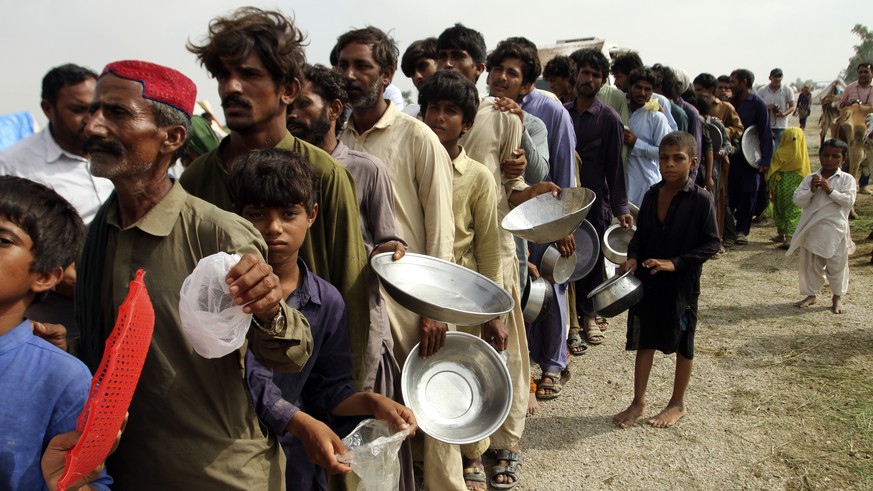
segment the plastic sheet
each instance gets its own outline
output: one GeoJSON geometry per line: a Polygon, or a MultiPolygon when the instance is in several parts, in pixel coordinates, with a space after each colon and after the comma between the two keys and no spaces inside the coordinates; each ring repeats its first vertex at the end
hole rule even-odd
{"type": "Polygon", "coordinates": [[[357,487],[357,491],[395,491],[399,489],[400,469],[400,463],[398,454],[401,444],[409,434],[408,430],[403,430],[393,433],[388,423],[384,421],[373,419],[367,419],[360,423],[343,441],[349,450],[346,455],[339,456],[338,460],[349,465],[361,481],[357,487]]]}
{"type": "Polygon", "coordinates": [[[240,260],[240,256],[221,252],[201,259],[195,269],[184,281],[180,293],[180,303],[179,308],[183,331],[197,353],[206,358],[219,358],[240,348],[244,342],[253,316],[244,312],[241,306],[234,304],[225,278],[228,273],[240,260]]]}

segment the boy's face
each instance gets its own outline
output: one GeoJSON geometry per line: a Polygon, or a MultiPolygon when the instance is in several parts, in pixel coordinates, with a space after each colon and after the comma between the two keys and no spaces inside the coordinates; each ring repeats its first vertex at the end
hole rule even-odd
{"type": "Polygon", "coordinates": [[[251,222],[256,229],[261,233],[269,249],[268,262],[274,266],[285,264],[290,261],[296,261],[298,252],[309,228],[317,215],[317,204],[313,206],[312,214],[307,214],[306,209],[299,203],[286,208],[276,208],[247,205],[242,208],[242,216],[251,222]]]}
{"type": "Polygon", "coordinates": [[[421,83],[432,75],[437,72],[437,63],[435,59],[425,56],[421,56],[416,61],[414,65],[414,72],[411,78],[414,86],[418,89],[421,83]]]}
{"type": "Polygon", "coordinates": [[[489,95],[496,97],[506,97],[518,101],[522,95],[525,95],[530,88],[531,83],[525,84],[523,80],[523,66],[521,60],[517,58],[505,58],[497,64],[493,66],[488,74],[488,79],[489,95]]]}
{"type": "Polygon", "coordinates": [[[841,149],[829,146],[825,146],[821,148],[819,156],[822,169],[828,172],[834,172],[840,168],[846,157],[841,149]]]}
{"type": "Polygon", "coordinates": [[[570,80],[570,79],[557,76],[552,76],[546,79],[549,85],[550,89],[556,96],[561,97],[572,95],[573,85],[570,80]]]}
{"type": "Polygon", "coordinates": [[[49,285],[45,281],[47,274],[30,271],[35,260],[32,240],[29,234],[13,222],[8,220],[5,215],[0,215],[0,271],[3,271],[3,279],[0,283],[0,314],[4,313],[8,308],[18,302],[27,299],[29,295],[50,289],[57,283],[59,275],[49,285]]]}
{"type": "Polygon", "coordinates": [[[686,149],[679,146],[669,145],[665,145],[660,148],[659,153],[659,166],[660,172],[664,180],[669,183],[685,183],[689,177],[692,167],[696,165],[698,160],[696,156],[691,157],[686,149]]]}
{"type": "Polygon", "coordinates": [[[730,83],[726,82],[718,82],[716,88],[716,97],[722,100],[728,100],[732,95],[732,91],[730,83]]]}
{"type": "Polygon", "coordinates": [[[440,141],[451,154],[452,146],[456,146],[461,135],[469,129],[471,125],[463,122],[463,112],[459,106],[452,101],[430,101],[424,109],[424,121],[434,132],[438,137],[440,141]]]}
{"type": "Polygon", "coordinates": [[[475,84],[479,76],[484,70],[484,63],[476,63],[470,54],[464,49],[442,49],[438,51],[437,67],[441,70],[447,69],[456,71],[475,84]]]}

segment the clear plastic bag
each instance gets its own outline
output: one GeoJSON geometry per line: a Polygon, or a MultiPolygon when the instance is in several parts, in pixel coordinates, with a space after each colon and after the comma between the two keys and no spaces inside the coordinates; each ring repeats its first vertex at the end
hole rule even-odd
{"type": "Polygon", "coordinates": [[[244,312],[242,307],[234,304],[225,278],[228,273],[240,260],[240,256],[221,252],[201,259],[195,269],[184,281],[181,289],[179,310],[183,331],[197,353],[206,358],[219,358],[240,348],[244,342],[253,316],[244,312]]]}
{"type": "Polygon", "coordinates": [[[361,481],[357,487],[357,491],[395,491],[399,490],[400,470],[400,463],[398,454],[401,444],[409,434],[409,430],[403,430],[393,433],[388,423],[384,421],[373,419],[368,419],[361,422],[343,441],[349,451],[344,456],[338,456],[338,460],[349,465],[361,481]]]}

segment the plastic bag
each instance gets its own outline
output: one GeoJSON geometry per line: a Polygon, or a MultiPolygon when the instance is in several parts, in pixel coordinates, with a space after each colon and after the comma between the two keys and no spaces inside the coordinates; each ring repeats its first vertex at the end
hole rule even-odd
{"type": "Polygon", "coordinates": [[[179,310],[183,331],[197,353],[206,358],[218,358],[239,349],[244,342],[252,319],[252,314],[246,314],[240,306],[234,304],[225,278],[228,273],[241,259],[239,255],[221,252],[201,259],[195,269],[184,281],[181,289],[179,310]]]}
{"type": "Polygon", "coordinates": [[[344,456],[338,456],[338,460],[349,465],[361,481],[357,487],[357,491],[395,491],[399,490],[400,470],[400,463],[398,454],[401,444],[409,434],[409,430],[403,430],[393,433],[387,422],[374,419],[368,419],[361,422],[343,441],[349,451],[344,456]]]}

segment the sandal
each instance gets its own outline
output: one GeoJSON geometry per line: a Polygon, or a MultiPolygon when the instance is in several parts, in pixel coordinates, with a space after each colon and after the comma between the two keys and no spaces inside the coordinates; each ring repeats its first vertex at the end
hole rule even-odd
{"type": "Polygon", "coordinates": [[[608,319],[604,317],[600,316],[596,316],[595,320],[596,324],[600,330],[602,332],[607,330],[609,325],[608,319]]]}
{"type": "Polygon", "coordinates": [[[463,479],[467,484],[467,489],[471,491],[482,490],[486,490],[488,486],[484,485],[487,481],[487,476],[484,471],[484,465],[479,467],[468,467],[463,469],[463,479]],[[482,486],[477,487],[474,483],[482,483],[482,486]]]}
{"type": "Polygon", "coordinates": [[[520,468],[523,463],[523,455],[519,452],[514,452],[509,450],[501,449],[496,452],[495,462],[504,461],[508,462],[506,466],[500,465],[494,465],[492,468],[492,477],[489,483],[492,488],[499,489],[512,489],[518,482],[518,476],[520,468]],[[499,474],[511,479],[511,482],[505,482],[501,483],[494,480],[499,474]]]}
{"type": "Polygon", "coordinates": [[[550,400],[559,397],[562,390],[562,386],[560,382],[562,376],[558,373],[552,372],[543,372],[541,379],[537,385],[536,398],[539,400],[550,400]],[[545,390],[550,390],[552,393],[546,393],[545,390]],[[545,382],[544,379],[549,379],[549,382],[545,382]]]}
{"type": "Polygon", "coordinates": [[[585,345],[578,332],[572,334],[567,341],[567,346],[570,352],[574,356],[580,356],[586,352],[588,348],[587,345],[585,345]]]}
{"type": "Polygon", "coordinates": [[[592,345],[598,345],[603,343],[605,337],[601,331],[596,324],[585,326],[584,332],[588,343],[592,345]]]}

